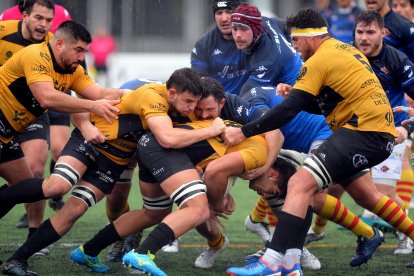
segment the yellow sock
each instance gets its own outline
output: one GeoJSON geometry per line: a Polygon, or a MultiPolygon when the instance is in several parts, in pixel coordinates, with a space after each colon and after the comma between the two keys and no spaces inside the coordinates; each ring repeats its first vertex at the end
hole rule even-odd
{"type": "Polygon", "coordinates": [[[219,232],[216,237],[213,241],[208,241],[208,246],[213,249],[216,250],[218,250],[223,246],[224,242],[224,237],[222,233],[220,232],[219,232]]]}
{"type": "Polygon", "coordinates": [[[268,206],[267,201],[262,197],[260,195],[250,215],[251,218],[253,222],[264,222],[268,211],[271,211],[269,207],[268,206]]]}
{"type": "Polygon", "coordinates": [[[373,213],[377,215],[404,234],[413,240],[414,238],[414,223],[406,214],[396,203],[386,196],[383,197],[377,204],[372,211],[373,213]]]}
{"type": "Polygon", "coordinates": [[[339,200],[333,196],[327,195],[324,205],[321,211],[318,215],[323,219],[328,219],[346,228],[354,233],[358,236],[363,236],[367,238],[372,238],[375,234],[371,226],[368,225],[362,221],[353,213],[339,200]]]}
{"type": "Polygon", "coordinates": [[[112,222],[118,218],[123,214],[129,211],[130,209],[128,202],[117,212],[113,212],[109,207],[109,205],[107,201],[106,202],[106,213],[109,221],[112,222]]]}
{"type": "Polygon", "coordinates": [[[403,208],[405,209],[409,209],[411,201],[414,188],[414,174],[412,168],[408,169],[402,170],[401,179],[400,181],[397,181],[396,188],[396,192],[403,202],[403,208]]]}
{"type": "Polygon", "coordinates": [[[276,227],[278,222],[278,219],[273,212],[274,211],[269,210],[267,213],[268,220],[269,222],[269,226],[272,227],[276,227]]]}

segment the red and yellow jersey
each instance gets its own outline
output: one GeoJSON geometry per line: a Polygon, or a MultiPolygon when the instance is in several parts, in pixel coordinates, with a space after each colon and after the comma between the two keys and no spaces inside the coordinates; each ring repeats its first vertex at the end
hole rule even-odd
{"type": "MultiPolygon", "coordinates": [[[[8,60],[16,53],[20,50],[26,47],[35,43],[34,41],[27,40],[23,37],[22,30],[22,21],[16,20],[11,20],[7,21],[1,21],[0,24],[0,66],[4,64],[8,60]]],[[[50,31],[42,42],[49,42],[53,35],[50,31]]]]}
{"type": "Polygon", "coordinates": [[[64,93],[69,89],[76,91],[83,91],[95,82],[80,65],[75,72],[69,72],[62,69],[58,66],[49,44],[45,42],[40,44],[33,44],[22,49],[13,55],[0,69],[0,109],[0,140],[7,143],[16,133],[21,131],[30,124],[38,117],[46,111],[34,97],[29,88],[29,85],[35,82],[52,82],[56,91],[51,93],[64,93]]]}
{"type": "Polygon", "coordinates": [[[374,72],[371,68],[367,59],[361,52],[351,45],[343,43],[335,39],[331,38],[323,42],[313,56],[308,59],[302,67],[298,78],[294,88],[307,92],[317,97],[319,105],[326,118],[327,123],[334,131],[341,127],[362,131],[377,131],[389,133],[396,136],[396,133],[392,111],[387,96],[374,72]]]}
{"type": "Polygon", "coordinates": [[[132,156],[136,149],[136,144],[144,131],[148,130],[147,119],[154,116],[167,116],[170,106],[167,100],[167,90],[165,84],[150,83],[124,95],[121,99],[121,101],[117,106],[120,110],[118,116],[118,120],[113,120],[113,123],[110,125],[101,117],[91,114],[91,122],[100,130],[107,140],[104,147],[97,148],[105,155],[116,163],[123,165],[128,163],[127,158],[132,156]]]}

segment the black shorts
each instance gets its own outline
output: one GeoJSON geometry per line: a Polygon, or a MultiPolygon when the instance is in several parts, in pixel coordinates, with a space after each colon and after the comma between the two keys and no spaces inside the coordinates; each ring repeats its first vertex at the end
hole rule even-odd
{"type": "Polygon", "coordinates": [[[70,114],[68,113],[58,112],[50,110],[48,112],[49,115],[50,125],[69,126],[70,126],[70,114]]]}
{"type": "Polygon", "coordinates": [[[395,139],[391,134],[379,132],[370,132],[358,131],[342,128],[335,132],[324,142],[318,147],[314,153],[318,161],[322,163],[334,183],[346,183],[358,176],[364,173],[363,171],[372,167],[378,164],[389,157],[393,149],[395,139]]]}
{"type": "Polygon", "coordinates": [[[4,144],[0,142],[0,164],[11,161],[19,159],[24,157],[24,154],[19,145],[19,144],[16,139],[13,139],[13,140],[6,144],[4,144]]]}
{"type": "Polygon", "coordinates": [[[87,169],[83,175],[82,179],[90,183],[106,194],[110,194],[116,182],[119,180],[122,173],[129,166],[125,166],[117,164],[112,161],[99,151],[96,147],[91,144],[86,142],[78,129],[74,129],[68,142],[63,150],[61,155],[71,156],[77,159],[86,165],[87,169]]]}
{"type": "Polygon", "coordinates": [[[156,139],[153,133],[147,132],[139,140],[137,148],[137,157],[139,168],[139,179],[146,182],[153,183],[161,183],[174,174],[187,169],[194,169],[196,164],[213,154],[215,152],[205,140],[185,148],[177,150],[175,149],[166,149],[161,146],[156,139]]]}
{"type": "Polygon", "coordinates": [[[45,140],[49,143],[50,131],[50,123],[49,118],[47,113],[44,113],[39,117],[30,125],[26,127],[23,131],[19,133],[15,136],[17,141],[21,143],[32,140],[38,139],[45,140]]]}

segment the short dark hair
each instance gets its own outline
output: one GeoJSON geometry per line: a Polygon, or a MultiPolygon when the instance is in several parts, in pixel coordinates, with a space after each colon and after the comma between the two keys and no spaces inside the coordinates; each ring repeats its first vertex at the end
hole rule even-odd
{"type": "Polygon", "coordinates": [[[55,37],[60,38],[58,37],[64,36],[70,40],[74,41],[78,41],[80,40],[88,44],[92,43],[92,38],[90,33],[85,26],[84,26],[80,23],[73,20],[69,20],[61,23],[57,29],[55,35],[55,37]]]}
{"type": "Polygon", "coordinates": [[[310,28],[317,28],[328,27],[328,24],[326,20],[317,10],[310,8],[306,8],[298,11],[297,15],[292,15],[287,18],[286,25],[290,28],[297,28],[301,29],[310,28]]]}
{"type": "Polygon", "coordinates": [[[219,102],[225,97],[225,93],[224,88],[218,81],[210,77],[203,77],[201,78],[201,82],[203,89],[203,93],[201,99],[208,98],[206,97],[213,96],[216,100],[218,102],[219,102]]]}
{"type": "Polygon", "coordinates": [[[277,184],[281,193],[277,196],[280,198],[285,198],[287,194],[288,183],[290,178],[297,172],[297,169],[293,163],[284,158],[278,157],[274,162],[272,165],[272,169],[276,171],[280,172],[279,175],[277,184]]]}
{"type": "Polygon", "coordinates": [[[20,2],[19,0],[18,6],[21,13],[25,12],[30,15],[32,11],[34,4],[38,3],[37,4],[39,5],[47,8],[53,10],[53,13],[55,13],[55,5],[53,0],[21,0],[20,2]]]}
{"type": "Polygon", "coordinates": [[[201,97],[203,92],[203,88],[201,84],[201,76],[195,71],[189,68],[184,68],[178,69],[174,71],[167,81],[166,84],[167,89],[174,88],[177,90],[177,93],[187,92],[197,97],[201,97]]]}
{"type": "Polygon", "coordinates": [[[355,26],[360,23],[362,23],[365,25],[369,25],[374,22],[377,22],[378,25],[381,29],[384,28],[384,21],[382,17],[379,12],[375,11],[362,11],[357,17],[356,21],[355,26]]]}

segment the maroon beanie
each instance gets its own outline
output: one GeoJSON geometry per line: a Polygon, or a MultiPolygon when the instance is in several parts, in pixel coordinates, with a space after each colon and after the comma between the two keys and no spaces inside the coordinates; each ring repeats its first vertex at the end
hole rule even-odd
{"type": "Polygon", "coordinates": [[[263,31],[261,14],[257,7],[245,3],[240,5],[239,5],[233,12],[231,16],[232,23],[236,23],[240,24],[245,25],[251,29],[253,33],[253,42],[255,42],[260,35],[261,35],[263,31]]]}

